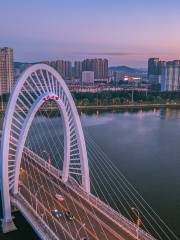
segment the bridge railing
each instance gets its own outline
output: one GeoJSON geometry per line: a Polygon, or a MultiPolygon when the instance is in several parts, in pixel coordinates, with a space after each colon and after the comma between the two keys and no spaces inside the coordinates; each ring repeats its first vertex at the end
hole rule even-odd
{"type": "Polygon", "coordinates": [[[43,166],[47,169],[49,169],[51,173],[55,174],[56,176],[61,177],[62,173],[62,171],[61,170],[56,168],[50,164],[41,157],[28,148],[26,147],[24,147],[24,151],[22,151],[28,155],[33,158],[33,160],[37,161],[36,162],[41,164],[41,166],[43,166]]]}
{"type": "MultiPolygon", "coordinates": [[[[70,177],[68,182],[68,186],[74,190],[82,196],[87,200],[88,199],[90,203],[94,206],[99,209],[109,217],[115,222],[120,224],[122,228],[123,226],[130,232],[134,235],[136,236],[137,230],[137,225],[132,222],[125,217],[120,213],[116,211],[111,207],[95,196],[91,194],[87,194],[83,189],[76,181],[73,177],[70,177]]],[[[62,171],[56,168],[47,162],[42,158],[38,155],[29,149],[25,147],[23,152],[27,154],[31,157],[39,164],[47,169],[54,175],[59,178],[61,177],[62,173],[62,171]]],[[[140,227],[139,232],[139,239],[142,240],[156,240],[156,239],[142,229],[140,227]]]]}
{"type": "MultiPolygon", "coordinates": [[[[136,234],[137,230],[137,225],[132,222],[125,217],[120,213],[116,211],[111,207],[95,196],[91,194],[87,194],[72,177],[69,180],[70,184],[72,184],[74,190],[75,189],[77,191],[87,199],[95,206],[99,209],[100,209],[104,212],[114,220],[117,222],[115,223],[119,223],[124,226],[131,232],[133,232],[133,234],[136,234]]],[[[156,239],[142,229],[139,229],[139,239],[153,240],[157,240],[156,239]]]]}
{"type": "MultiPolygon", "coordinates": [[[[21,194],[17,194],[16,196],[11,197],[11,201],[13,204],[13,205],[17,207],[31,225],[38,235],[44,239],[48,239],[57,240],[60,239],[56,237],[56,236],[44,221],[41,220],[43,219],[39,217],[41,216],[37,216],[37,213],[32,207],[29,203],[21,194]]],[[[38,204],[41,204],[38,200],[38,204]]]]}

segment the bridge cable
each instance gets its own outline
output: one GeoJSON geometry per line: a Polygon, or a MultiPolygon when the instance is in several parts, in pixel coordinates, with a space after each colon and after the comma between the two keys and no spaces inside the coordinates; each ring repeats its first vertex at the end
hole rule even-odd
{"type": "MultiPolygon", "coordinates": [[[[125,186],[128,186],[133,189],[134,192],[139,196],[144,203],[145,201],[145,205],[147,205],[151,210],[158,218],[161,222],[173,236],[175,239],[179,239],[177,237],[172,231],[155,212],[147,203],[143,198],[132,185],[125,177],[120,171],[121,170],[117,169],[113,162],[110,161],[110,160],[104,152],[96,142],[91,138],[91,143],[92,141],[95,147],[96,145],[97,153],[100,154],[100,159],[103,165],[104,163],[105,165],[105,161],[108,165],[108,169],[111,170],[110,172],[113,178],[114,178],[116,174],[117,179],[118,179],[124,182],[125,186]],[[102,160],[103,158],[103,162],[102,160]]],[[[131,194],[135,195],[132,192],[132,190],[129,190],[131,194]]],[[[148,214],[150,213],[148,212],[147,212],[148,214]]],[[[138,198],[137,200],[139,201],[138,198]]],[[[118,182],[119,184],[119,181],[118,182]]]]}

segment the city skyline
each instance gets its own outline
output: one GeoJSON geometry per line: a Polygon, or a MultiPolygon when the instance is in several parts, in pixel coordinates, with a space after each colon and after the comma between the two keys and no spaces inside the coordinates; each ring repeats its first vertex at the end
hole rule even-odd
{"type": "Polygon", "coordinates": [[[27,3],[21,0],[13,1],[8,0],[2,2],[2,12],[0,17],[1,33],[0,39],[1,45],[13,48],[15,53],[15,61],[21,61],[32,62],[36,61],[60,59],[71,60],[81,60],[85,58],[101,57],[108,58],[110,65],[128,65],[134,67],[143,67],[147,66],[147,58],[159,56],[163,60],[179,59],[180,53],[179,40],[180,42],[180,33],[178,25],[180,18],[179,12],[180,2],[176,0],[172,2],[162,0],[149,2],[140,0],[137,2],[131,0],[123,1],[112,0],[101,1],[103,0],[86,2],[81,0],[75,1],[51,1],[33,0],[27,3]]]}

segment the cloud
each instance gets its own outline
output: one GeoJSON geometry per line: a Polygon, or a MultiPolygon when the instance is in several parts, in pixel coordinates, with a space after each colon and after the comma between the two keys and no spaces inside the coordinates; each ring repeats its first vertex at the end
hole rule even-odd
{"type": "Polygon", "coordinates": [[[79,53],[82,55],[88,55],[103,56],[124,56],[131,55],[135,55],[135,53],[129,52],[88,52],[84,53],[79,53]]]}

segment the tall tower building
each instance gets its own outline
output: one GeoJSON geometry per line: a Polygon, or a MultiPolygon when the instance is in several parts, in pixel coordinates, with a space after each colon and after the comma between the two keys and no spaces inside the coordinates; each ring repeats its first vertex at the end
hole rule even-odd
{"type": "Polygon", "coordinates": [[[14,72],[13,52],[13,49],[5,47],[6,48],[0,48],[0,95],[8,93],[10,93],[15,83],[14,72]]]}
{"type": "Polygon", "coordinates": [[[103,80],[108,79],[108,60],[106,59],[85,59],[82,64],[82,70],[85,71],[93,71],[94,73],[94,78],[97,80],[103,80]]]}
{"type": "Polygon", "coordinates": [[[65,67],[65,79],[66,79],[70,80],[72,77],[72,65],[71,61],[64,61],[65,67]]]}
{"type": "Polygon", "coordinates": [[[162,64],[160,60],[158,59],[160,58],[150,58],[148,61],[148,79],[150,83],[152,83],[156,84],[160,82],[160,78],[162,66],[161,66],[162,64]]]}
{"type": "Polygon", "coordinates": [[[180,60],[173,60],[175,61],[170,61],[165,64],[162,69],[161,80],[161,91],[175,91],[180,90],[180,60]]]}
{"type": "Polygon", "coordinates": [[[83,65],[81,61],[75,61],[74,64],[74,78],[77,79],[81,79],[82,71],[82,67],[83,65]]]}
{"type": "Polygon", "coordinates": [[[96,59],[85,59],[84,61],[83,59],[82,66],[82,71],[95,71],[95,69],[93,65],[93,61],[96,59]]]}
{"type": "Polygon", "coordinates": [[[148,63],[148,76],[153,75],[159,75],[159,58],[149,58],[148,63]]]}
{"type": "Polygon", "coordinates": [[[59,60],[52,62],[52,65],[62,77],[64,80],[65,78],[65,69],[64,65],[65,65],[63,60],[59,60]]]}
{"type": "Polygon", "coordinates": [[[58,73],[62,76],[62,78],[66,80],[70,80],[72,77],[72,63],[70,61],[58,60],[56,61],[52,61],[50,62],[50,66],[51,66],[56,69],[58,73]]]}
{"type": "Polygon", "coordinates": [[[105,59],[103,61],[103,70],[102,68],[103,74],[103,78],[108,79],[108,61],[109,60],[105,59]]]}

